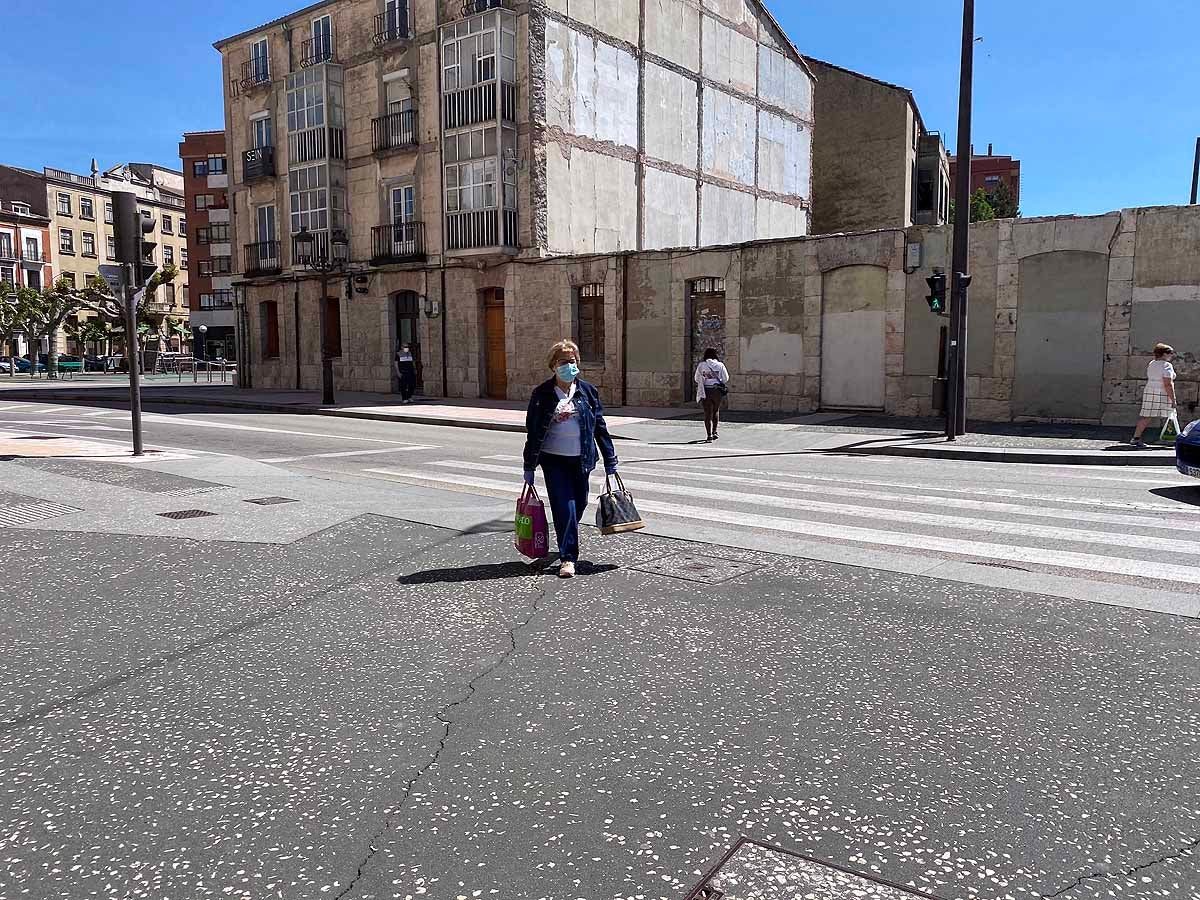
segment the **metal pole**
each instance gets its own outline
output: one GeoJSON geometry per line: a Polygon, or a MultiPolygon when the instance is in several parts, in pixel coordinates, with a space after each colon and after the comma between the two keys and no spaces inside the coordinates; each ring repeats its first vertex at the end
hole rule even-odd
{"type": "Polygon", "coordinates": [[[140,388],[139,351],[136,324],[136,306],[135,293],[133,287],[133,265],[125,264],[122,268],[123,281],[122,294],[127,336],[127,356],[129,367],[131,416],[133,443],[133,456],[138,457],[144,455],[143,444],[140,388]]]}
{"type": "Polygon", "coordinates": [[[1190,201],[1192,205],[1197,204],[1200,199],[1200,137],[1198,137],[1196,145],[1190,201]]]}
{"type": "Polygon", "coordinates": [[[322,389],[322,404],[329,406],[335,404],[333,370],[333,359],[329,351],[326,319],[328,304],[327,296],[330,270],[327,265],[321,271],[321,295],[319,299],[319,329],[322,389]]]}
{"type": "Polygon", "coordinates": [[[953,244],[950,346],[947,415],[947,438],[952,440],[966,432],[966,379],[967,291],[961,277],[968,271],[972,156],[972,102],[974,35],[974,0],[964,0],[964,8],[957,147],[956,213],[953,244]]]}

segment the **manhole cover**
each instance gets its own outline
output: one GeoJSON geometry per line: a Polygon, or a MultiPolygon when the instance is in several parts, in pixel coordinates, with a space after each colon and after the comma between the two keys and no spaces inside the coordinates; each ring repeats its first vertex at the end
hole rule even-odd
{"type": "Polygon", "coordinates": [[[757,566],[742,561],[728,560],[701,555],[679,554],[639,565],[632,568],[641,571],[698,583],[720,583],[732,580],[755,570],[757,566]]]}
{"type": "Polygon", "coordinates": [[[162,517],[172,519],[189,519],[215,516],[218,514],[202,510],[195,509],[191,510],[182,510],[156,514],[162,517]]]}
{"type": "Polygon", "coordinates": [[[244,500],[244,502],[253,504],[267,506],[299,502],[293,499],[273,496],[274,497],[268,497],[244,500]]]}
{"type": "Polygon", "coordinates": [[[742,838],[684,900],[794,900],[801,897],[811,900],[936,900],[931,895],[866,874],[858,873],[767,844],[742,838]]]}

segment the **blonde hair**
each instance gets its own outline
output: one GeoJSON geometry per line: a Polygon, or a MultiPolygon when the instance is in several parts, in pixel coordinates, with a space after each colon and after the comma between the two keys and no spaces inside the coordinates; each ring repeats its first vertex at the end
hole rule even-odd
{"type": "Polygon", "coordinates": [[[1160,358],[1166,355],[1175,353],[1174,349],[1170,345],[1163,343],[1158,343],[1154,349],[1154,354],[1156,358],[1160,358]]]}
{"type": "Polygon", "coordinates": [[[564,353],[567,352],[573,353],[578,361],[579,357],[579,348],[574,342],[568,339],[557,341],[551,348],[547,362],[549,368],[552,370],[556,368],[555,363],[557,358],[564,353]]]}

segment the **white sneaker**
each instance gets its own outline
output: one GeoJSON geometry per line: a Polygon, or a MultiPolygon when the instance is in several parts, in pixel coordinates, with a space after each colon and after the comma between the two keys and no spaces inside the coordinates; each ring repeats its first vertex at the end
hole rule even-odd
{"type": "Polygon", "coordinates": [[[576,568],[574,563],[569,561],[563,561],[560,565],[558,572],[558,577],[563,578],[573,578],[576,574],[576,568]]]}

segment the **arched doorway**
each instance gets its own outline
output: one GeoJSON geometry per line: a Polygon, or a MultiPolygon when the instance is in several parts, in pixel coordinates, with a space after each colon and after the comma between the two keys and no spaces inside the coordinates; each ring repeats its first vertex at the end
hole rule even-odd
{"type": "Polygon", "coordinates": [[[393,296],[393,315],[395,327],[393,354],[406,344],[410,347],[415,361],[417,391],[421,392],[423,384],[423,365],[420,338],[419,322],[420,296],[413,291],[402,291],[393,296]]]}

